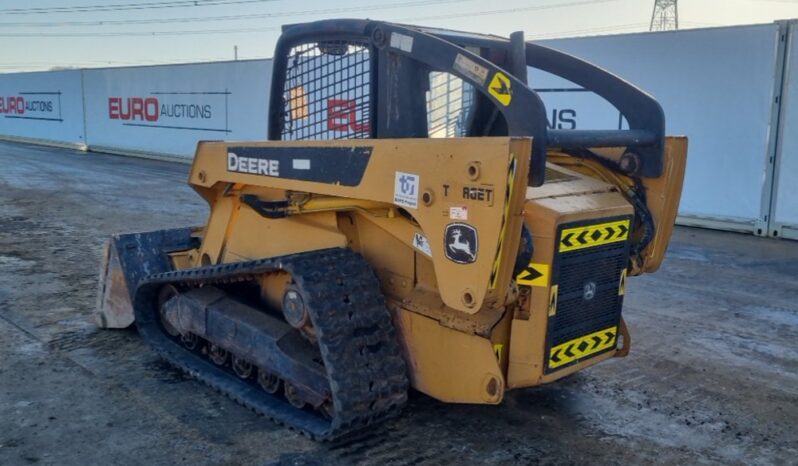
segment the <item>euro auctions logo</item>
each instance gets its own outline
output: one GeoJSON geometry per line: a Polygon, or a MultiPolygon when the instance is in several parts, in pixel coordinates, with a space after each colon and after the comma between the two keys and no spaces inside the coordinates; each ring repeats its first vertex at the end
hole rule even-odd
{"type": "Polygon", "coordinates": [[[144,98],[136,97],[123,99],[122,97],[109,97],[109,118],[113,120],[135,120],[156,122],[159,118],[159,104],[158,99],[154,97],[144,98]]]}
{"type": "Polygon", "coordinates": [[[55,121],[60,122],[64,121],[61,115],[61,91],[54,91],[52,92],[19,92],[12,95],[0,96],[0,114],[5,118],[28,120],[55,121]]]}
{"type": "Polygon", "coordinates": [[[24,97],[20,96],[12,96],[8,97],[0,97],[0,113],[5,114],[10,114],[23,115],[25,112],[25,101],[24,97]]]}
{"type": "Polygon", "coordinates": [[[229,134],[227,111],[230,91],[208,92],[192,92],[152,92],[147,96],[108,96],[108,120],[120,121],[123,126],[162,128],[179,130],[225,132],[229,134]]]}

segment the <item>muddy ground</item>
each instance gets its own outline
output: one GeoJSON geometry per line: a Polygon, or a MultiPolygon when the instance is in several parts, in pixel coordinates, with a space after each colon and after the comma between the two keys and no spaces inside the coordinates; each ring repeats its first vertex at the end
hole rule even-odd
{"type": "Polygon", "coordinates": [[[632,332],[633,348],[629,358],[612,360],[553,385],[509,393],[501,407],[446,405],[414,392],[403,416],[351,444],[318,444],[276,426],[161,363],[133,331],[96,330],[92,320],[102,240],[113,232],[202,224],[208,209],[185,184],[187,165],[5,143],[0,143],[0,464],[137,464],[160,465],[183,464],[363,464],[386,465],[433,464],[784,464],[798,460],[798,243],[679,227],[661,273],[629,281],[624,311],[632,332]]]}

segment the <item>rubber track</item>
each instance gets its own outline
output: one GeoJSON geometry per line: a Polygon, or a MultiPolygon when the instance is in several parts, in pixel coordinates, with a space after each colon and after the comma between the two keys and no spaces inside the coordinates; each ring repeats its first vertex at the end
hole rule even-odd
{"type": "Polygon", "coordinates": [[[347,249],[327,249],[275,258],[167,272],[146,277],[138,286],[134,302],[136,321],[140,333],[159,355],[171,364],[245,406],[279,423],[317,440],[331,440],[360,430],[399,413],[406,402],[408,386],[407,371],[392,323],[373,270],[359,254],[347,249]],[[236,376],[183,347],[162,330],[157,309],[157,292],[164,284],[176,284],[190,288],[210,284],[252,279],[259,275],[281,270],[290,273],[305,296],[330,384],[335,414],[331,422],[315,413],[296,409],[281,397],[269,395],[254,384],[240,380],[236,376]]]}

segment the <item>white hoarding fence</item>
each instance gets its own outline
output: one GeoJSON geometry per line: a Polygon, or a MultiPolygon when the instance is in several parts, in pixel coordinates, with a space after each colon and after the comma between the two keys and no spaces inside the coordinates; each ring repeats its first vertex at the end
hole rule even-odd
{"type": "MultiPolygon", "coordinates": [[[[756,232],[767,228],[771,169],[768,155],[771,139],[771,119],[774,108],[775,78],[778,60],[779,24],[568,39],[548,40],[540,43],[592,62],[635,84],[653,95],[663,107],[666,116],[667,134],[689,136],[687,171],[680,209],[680,221],[684,223],[756,232]]],[[[549,124],[559,128],[596,129],[617,129],[622,122],[617,111],[605,101],[569,82],[533,70],[529,76],[530,86],[539,89],[550,114],[549,124]]]]}
{"type": "Polygon", "coordinates": [[[88,70],[84,71],[87,140],[90,147],[97,150],[126,153],[141,153],[192,158],[199,140],[266,140],[269,85],[271,77],[271,60],[253,60],[197,64],[88,70]]]}
{"type": "Polygon", "coordinates": [[[782,236],[798,240],[798,22],[790,22],[787,49],[785,56],[783,82],[781,98],[781,111],[779,121],[777,163],[777,168],[774,182],[772,218],[770,232],[771,236],[782,236]]]}
{"type": "Polygon", "coordinates": [[[81,71],[60,71],[7,74],[0,74],[0,137],[7,139],[32,140],[53,144],[82,147],[85,143],[81,81],[81,71]]]}

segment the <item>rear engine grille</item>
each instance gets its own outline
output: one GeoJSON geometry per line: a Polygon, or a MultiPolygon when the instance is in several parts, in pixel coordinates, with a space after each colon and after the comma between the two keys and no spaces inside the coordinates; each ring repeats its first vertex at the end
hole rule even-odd
{"type": "Polygon", "coordinates": [[[606,229],[607,224],[617,229],[617,224],[628,225],[629,217],[566,224],[561,225],[557,236],[558,240],[578,227],[587,228],[589,234],[600,230],[606,240],[599,239],[590,246],[559,252],[555,259],[551,283],[556,284],[556,312],[549,317],[547,337],[547,372],[558,370],[615,348],[621,313],[623,295],[618,291],[628,263],[629,248],[628,230],[619,235],[606,229]]]}

